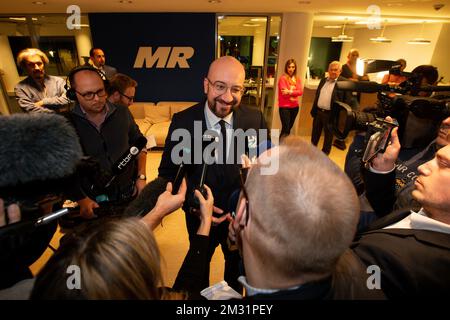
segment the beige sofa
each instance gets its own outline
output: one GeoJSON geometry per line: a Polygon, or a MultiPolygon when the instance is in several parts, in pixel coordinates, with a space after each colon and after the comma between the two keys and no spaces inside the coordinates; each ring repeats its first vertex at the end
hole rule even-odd
{"type": "Polygon", "coordinates": [[[179,101],[161,101],[156,104],[149,102],[137,102],[130,106],[129,108],[140,130],[149,141],[148,147],[158,146],[159,147],[163,147],[166,139],[171,120],[174,114],[198,103],[197,102],[179,101]]]}

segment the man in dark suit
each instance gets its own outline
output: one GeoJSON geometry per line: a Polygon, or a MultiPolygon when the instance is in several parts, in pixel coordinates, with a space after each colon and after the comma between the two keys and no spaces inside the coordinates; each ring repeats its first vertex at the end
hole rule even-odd
{"type": "Polygon", "coordinates": [[[340,61],[334,61],[329,64],[328,71],[328,77],[321,80],[317,89],[314,102],[312,107],[311,114],[313,118],[313,124],[311,138],[311,143],[316,146],[317,146],[323,129],[325,135],[322,150],[326,155],[329,155],[331,148],[333,135],[329,122],[331,110],[335,101],[345,101],[346,92],[337,90],[335,86],[337,81],[347,80],[340,76],[342,68],[340,61]]]}
{"type": "MultiPolygon", "coordinates": [[[[259,137],[261,141],[269,139],[265,130],[266,138],[260,138],[264,132],[260,129],[267,129],[262,113],[256,109],[240,105],[244,90],[245,70],[239,61],[229,56],[225,56],[214,61],[210,66],[207,76],[204,80],[204,90],[207,100],[174,115],[168,133],[159,169],[159,175],[173,182],[181,162],[185,165],[188,188],[187,199],[183,208],[186,214],[186,222],[191,242],[201,222],[195,213],[192,197],[194,189],[198,188],[204,162],[208,163],[205,183],[212,189],[215,201],[213,225],[210,236],[210,246],[209,259],[213,254],[216,248],[220,243],[225,259],[225,280],[235,289],[241,291],[241,287],[237,280],[239,273],[239,255],[237,251],[230,251],[227,244],[228,224],[229,213],[235,209],[229,207],[229,200],[232,193],[239,188],[240,152],[236,151],[257,145],[259,137]],[[211,153],[210,145],[206,146],[204,142],[212,137],[219,138],[219,151],[215,150],[211,153]],[[248,134],[246,140],[239,139],[239,130],[235,129],[241,129],[248,134]],[[246,141],[245,146],[239,145],[239,140],[246,141]]],[[[209,265],[203,279],[204,287],[209,286],[209,265]]]]}
{"type": "MultiPolygon", "coordinates": [[[[380,267],[381,277],[380,285],[387,297],[394,298],[411,296],[422,297],[449,295],[450,291],[450,277],[448,273],[450,266],[450,187],[450,146],[445,146],[437,152],[435,158],[418,167],[419,175],[415,182],[415,187],[411,195],[423,206],[418,212],[403,210],[392,213],[374,222],[367,231],[357,236],[352,246],[354,251],[366,265],[374,265],[380,267]]],[[[384,154],[379,154],[371,163],[369,170],[365,175],[366,185],[371,188],[368,198],[372,203],[385,201],[389,202],[395,192],[395,164],[400,148],[396,127],[392,133],[391,142],[384,154]]],[[[383,211],[383,205],[374,207],[383,211]]]]}
{"type": "Polygon", "coordinates": [[[105,55],[102,49],[98,48],[92,48],[90,51],[90,59],[92,63],[92,64],[96,69],[100,70],[103,75],[103,80],[109,80],[117,73],[117,69],[111,66],[105,64],[106,60],[105,59],[105,55]]]}

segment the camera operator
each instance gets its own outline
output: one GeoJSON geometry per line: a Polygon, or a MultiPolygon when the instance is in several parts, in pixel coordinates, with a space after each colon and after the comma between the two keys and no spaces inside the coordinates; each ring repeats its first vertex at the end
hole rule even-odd
{"type": "MultiPolygon", "coordinates": [[[[436,137],[433,128],[435,122],[427,119],[419,119],[410,112],[408,115],[408,126],[404,121],[400,123],[399,131],[402,131],[404,145],[400,151],[396,166],[396,189],[398,195],[405,194],[398,198],[400,207],[407,205],[411,205],[411,198],[408,192],[404,192],[403,189],[414,181],[417,176],[417,167],[433,158],[436,151],[444,143],[445,139],[434,140],[436,137]]],[[[347,154],[345,164],[345,171],[352,181],[359,195],[361,195],[365,189],[364,182],[361,175],[361,158],[365,143],[365,132],[361,132],[356,134],[347,154]]],[[[415,68],[411,74],[420,78],[417,87],[436,84],[438,77],[437,68],[427,65],[422,65],[415,68]]],[[[367,202],[364,195],[360,196],[362,211],[372,212],[373,210],[367,202]]],[[[415,96],[429,96],[431,92],[418,91],[414,87],[410,93],[415,96]]],[[[448,129],[448,123],[442,122],[439,134],[443,135],[448,129]]]]}

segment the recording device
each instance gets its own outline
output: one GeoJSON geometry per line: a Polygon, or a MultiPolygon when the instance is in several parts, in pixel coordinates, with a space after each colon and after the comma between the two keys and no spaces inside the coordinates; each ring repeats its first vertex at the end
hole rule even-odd
{"type": "MultiPolygon", "coordinates": [[[[429,144],[437,135],[441,121],[450,116],[450,96],[443,96],[432,98],[426,98],[413,95],[419,92],[435,92],[450,91],[450,86],[421,86],[424,74],[418,73],[401,72],[397,63],[392,62],[390,72],[404,76],[408,79],[397,86],[381,85],[375,82],[365,81],[358,82],[348,81],[338,81],[335,88],[342,91],[352,91],[378,94],[377,105],[364,111],[354,111],[346,104],[342,102],[335,102],[331,108],[330,125],[335,136],[341,139],[345,138],[351,130],[371,131],[366,137],[365,142],[374,141],[376,137],[386,137],[384,118],[390,116],[398,121],[399,129],[398,135],[402,148],[422,148],[429,144]],[[380,135],[371,137],[376,132],[381,130],[380,135]]],[[[367,72],[382,71],[384,67],[389,66],[388,62],[385,61],[367,72]]],[[[372,147],[366,149],[369,157],[372,147]]],[[[432,70],[431,66],[426,66],[432,70]]]]}
{"type": "Polygon", "coordinates": [[[22,217],[27,218],[29,214],[39,215],[39,206],[49,202],[56,203],[66,187],[72,182],[74,172],[82,157],[82,152],[76,132],[64,117],[54,114],[15,114],[13,115],[0,117],[0,135],[2,143],[0,150],[0,198],[4,199],[6,206],[12,203],[18,203],[22,213],[22,217]]]}
{"type": "Polygon", "coordinates": [[[4,227],[0,229],[0,263],[3,270],[11,270],[0,274],[0,289],[8,287],[21,280],[23,275],[22,270],[27,271],[29,266],[44,252],[56,229],[55,219],[65,214],[67,210],[58,211],[49,216],[42,216],[41,205],[50,204],[61,201],[67,187],[72,185],[72,175],[82,157],[82,150],[75,130],[62,115],[42,113],[44,114],[16,114],[8,116],[0,116],[0,196],[5,202],[5,208],[12,203],[17,203],[21,211],[21,221],[4,227]]]}
{"type": "Polygon", "coordinates": [[[146,146],[147,142],[147,138],[140,136],[136,141],[135,140],[126,152],[113,164],[112,171],[113,175],[109,181],[108,181],[104,187],[105,188],[109,187],[116,177],[125,171],[126,167],[131,163],[133,163],[133,160],[138,156],[142,149],[146,146]]]}
{"type": "Polygon", "coordinates": [[[11,224],[6,225],[0,228],[0,238],[10,235],[14,233],[26,233],[31,231],[35,228],[46,225],[59,218],[65,215],[70,211],[67,208],[63,208],[56,211],[46,215],[40,217],[36,219],[30,220],[21,221],[11,224]]]}
{"type": "Polygon", "coordinates": [[[172,185],[172,194],[175,195],[177,194],[181,185],[182,181],[185,176],[185,167],[183,163],[181,163],[177,171],[177,173],[172,185]]]}
{"type": "Polygon", "coordinates": [[[384,153],[387,147],[390,140],[392,129],[398,126],[398,124],[394,119],[394,122],[389,122],[382,119],[378,119],[374,124],[370,126],[366,136],[370,138],[368,138],[367,144],[362,160],[364,163],[368,163],[374,159],[378,153],[384,153]]]}
{"type": "MultiPolygon", "coordinates": [[[[208,163],[212,163],[211,159],[215,155],[205,153],[205,155],[210,157],[208,159],[204,159],[203,161],[200,179],[198,183],[192,191],[187,197],[187,203],[190,210],[194,209],[199,210],[200,206],[200,203],[198,199],[195,195],[195,189],[199,190],[205,199],[207,198],[207,191],[204,187],[207,175],[208,163]]],[[[212,143],[216,140],[216,136],[204,133],[202,137],[202,151],[212,143]]]]}

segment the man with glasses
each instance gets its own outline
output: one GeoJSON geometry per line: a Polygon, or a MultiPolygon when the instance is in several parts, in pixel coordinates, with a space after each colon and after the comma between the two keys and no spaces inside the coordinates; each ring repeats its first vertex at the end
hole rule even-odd
{"type": "Polygon", "coordinates": [[[355,232],[359,214],[359,201],[350,181],[342,171],[318,149],[296,137],[288,137],[278,146],[263,153],[249,170],[246,179],[242,178],[243,185],[235,216],[229,227],[230,240],[236,244],[242,256],[246,274],[238,279],[245,286],[247,298],[255,300],[262,299],[299,299],[351,299],[382,298],[382,292],[371,292],[366,285],[367,276],[365,267],[351,252],[347,251],[355,232]],[[273,174],[265,174],[265,167],[274,162],[278,162],[278,171],[273,174]],[[333,181],[333,188],[324,188],[323,181],[333,181]]]}
{"type": "MultiPolygon", "coordinates": [[[[234,190],[239,189],[239,173],[240,165],[237,160],[240,156],[236,151],[235,136],[235,129],[241,129],[245,131],[249,129],[258,130],[267,128],[263,116],[259,110],[241,105],[241,101],[244,89],[245,70],[241,63],[233,57],[225,56],[216,60],[210,65],[208,73],[202,83],[207,100],[174,115],[169,130],[159,169],[159,176],[173,181],[176,176],[180,163],[175,159],[177,151],[181,148],[185,158],[190,159],[185,164],[188,187],[187,200],[183,207],[186,214],[186,222],[191,242],[200,223],[200,219],[196,215],[189,200],[195,188],[198,188],[202,170],[210,155],[203,155],[203,151],[206,147],[205,137],[211,136],[204,132],[214,130],[222,143],[219,150],[212,155],[215,161],[207,167],[205,183],[211,188],[214,198],[214,225],[211,231],[209,251],[209,260],[220,243],[225,259],[225,279],[236,291],[241,291],[243,287],[236,281],[239,274],[239,256],[237,252],[229,251],[227,243],[228,224],[227,217],[234,208],[229,208],[229,199],[234,190]],[[187,130],[190,134],[190,141],[180,140],[177,134],[181,130],[187,130]],[[201,150],[201,157],[194,156],[201,150]]],[[[209,264],[202,283],[205,288],[209,286],[209,264]]]]}
{"type": "Polygon", "coordinates": [[[119,104],[123,106],[128,107],[133,104],[136,92],[137,82],[131,78],[126,75],[118,73],[113,76],[109,82],[109,85],[107,90],[108,94],[108,101],[114,104],[119,104]]]}
{"type": "Polygon", "coordinates": [[[19,105],[24,112],[31,113],[53,113],[65,109],[68,105],[69,101],[66,97],[66,91],[64,87],[64,80],[58,77],[47,75],[45,71],[45,66],[49,64],[49,60],[45,53],[38,49],[34,48],[28,48],[21,51],[17,57],[17,65],[27,73],[28,77],[18,83],[15,87],[15,94],[19,105]]]}
{"type": "Polygon", "coordinates": [[[84,66],[74,70],[69,74],[70,90],[75,96],[77,102],[69,115],[80,139],[80,142],[86,156],[90,156],[99,162],[99,169],[93,174],[84,176],[81,183],[83,192],[78,195],[77,201],[80,207],[80,214],[87,219],[94,216],[93,209],[100,205],[109,206],[118,213],[146,186],[146,152],[142,151],[129,165],[124,166],[124,170],[113,179],[107,188],[105,181],[100,181],[103,175],[94,175],[100,171],[110,173],[114,165],[135,142],[143,137],[127,107],[120,104],[114,104],[108,101],[103,79],[97,70],[91,67],[84,66]],[[92,185],[104,187],[92,192],[92,185]]]}

